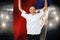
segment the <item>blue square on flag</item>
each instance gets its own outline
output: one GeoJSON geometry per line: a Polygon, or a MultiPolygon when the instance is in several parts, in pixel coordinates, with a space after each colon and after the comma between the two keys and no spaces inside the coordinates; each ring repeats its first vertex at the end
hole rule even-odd
{"type": "MultiPolygon", "coordinates": [[[[43,7],[44,5],[44,0],[36,0],[36,8],[38,9],[43,7]]],[[[52,2],[52,0],[47,0],[48,4],[48,7],[52,2]]]]}

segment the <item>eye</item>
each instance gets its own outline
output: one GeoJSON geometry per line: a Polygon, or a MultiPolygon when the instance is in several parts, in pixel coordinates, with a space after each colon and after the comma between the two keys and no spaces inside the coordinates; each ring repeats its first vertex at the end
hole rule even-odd
{"type": "Polygon", "coordinates": [[[30,10],[32,10],[31,8],[30,10]]]}
{"type": "Polygon", "coordinates": [[[33,10],[35,10],[34,8],[33,10]]]}

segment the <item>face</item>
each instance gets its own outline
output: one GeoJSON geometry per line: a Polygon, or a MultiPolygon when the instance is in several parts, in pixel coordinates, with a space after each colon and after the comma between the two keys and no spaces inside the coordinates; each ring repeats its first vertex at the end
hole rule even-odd
{"type": "Polygon", "coordinates": [[[31,6],[33,7],[30,7],[29,12],[32,14],[34,14],[36,11],[35,7],[31,6]]]}

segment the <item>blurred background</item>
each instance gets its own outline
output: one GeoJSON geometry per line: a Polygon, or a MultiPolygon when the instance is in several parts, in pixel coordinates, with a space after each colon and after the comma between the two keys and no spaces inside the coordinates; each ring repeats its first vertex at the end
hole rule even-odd
{"type": "Polygon", "coordinates": [[[13,36],[12,27],[13,19],[12,21],[13,17],[12,14],[13,16],[13,0],[0,0],[0,40],[13,40],[13,36]]]}
{"type": "MultiPolygon", "coordinates": [[[[13,40],[13,33],[12,28],[13,24],[12,26],[13,20],[13,0],[0,0],[0,40],[13,40]]],[[[48,19],[49,23],[48,24],[48,29],[47,33],[46,40],[60,40],[59,36],[60,38],[60,17],[59,19],[60,15],[60,1],[58,0],[52,0],[52,4],[48,7],[49,12],[48,10],[49,13],[48,16],[49,14],[48,19]]]]}

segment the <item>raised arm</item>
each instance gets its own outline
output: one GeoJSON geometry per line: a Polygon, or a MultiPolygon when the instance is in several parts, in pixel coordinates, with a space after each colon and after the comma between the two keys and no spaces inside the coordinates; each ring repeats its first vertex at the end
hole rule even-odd
{"type": "Polygon", "coordinates": [[[26,12],[22,9],[21,4],[21,0],[18,0],[18,9],[22,12],[21,16],[24,16],[22,17],[27,18],[27,16],[26,12]]]}
{"type": "Polygon", "coordinates": [[[18,0],[18,8],[22,13],[23,10],[21,6],[21,0],[18,0]]]}
{"type": "Polygon", "coordinates": [[[43,9],[45,13],[47,9],[47,4],[48,6],[47,1],[48,0],[44,0],[44,5],[43,9]]]}

